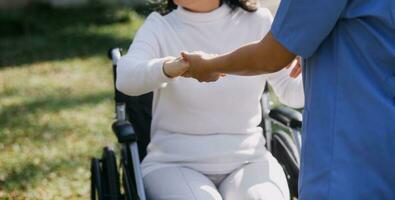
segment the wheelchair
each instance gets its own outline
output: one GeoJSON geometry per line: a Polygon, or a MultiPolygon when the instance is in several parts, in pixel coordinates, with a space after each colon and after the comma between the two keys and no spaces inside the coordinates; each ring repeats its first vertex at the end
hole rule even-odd
{"type": "MultiPolygon", "coordinates": [[[[115,86],[117,61],[121,58],[121,50],[118,48],[109,49],[108,55],[113,64],[113,68],[115,111],[115,120],[112,125],[112,129],[116,137],[119,144],[120,158],[118,162],[115,151],[108,147],[103,147],[102,158],[91,158],[91,200],[146,200],[146,198],[140,164],[140,162],[146,154],[146,148],[150,140],[151,109],[153,96],[152,92],[139,96],[127,96],[118,91],[115,86]]],[[[260,125],[263,129],[266,140],[266,147],[279,162],[285,172],[292,199],[297,198],[298,181],[300,158],[302,116],[300,112],[285,107],[270,109],[268,86],[267,85],[261,99],[262,109],[262,121],[260,125]]]]}

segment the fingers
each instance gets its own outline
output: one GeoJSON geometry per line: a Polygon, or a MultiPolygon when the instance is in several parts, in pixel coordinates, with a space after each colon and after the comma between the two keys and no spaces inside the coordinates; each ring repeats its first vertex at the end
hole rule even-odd
{"type": "Polygon", "coordinates": [[[203,52],[191,52],[193,53],[185,52],[181,52],[181,56],[183,60],[188,66],[188,67],[187,71],[182,74],[182,77],[189,78],[193,78],[199,81],[200,82],[212,82],[216,81],[220,78],[225,76],[227,75],[223,74],[213,73],[206,70],[203,69],[205,69],[202,65],[206,64],[203,62],[206,58],[205,57],[213,56],[215,55],[210,55],[203,52]]]}
{"type": "Polygon", "coordinates": [[[200,82],[214,82],[219,80],[222,76],[221,74],[212,74],[204,76],[200,77],[195,78],[200,82]]]}
{"type": "Polygon", "coordinates": [[[296,61],[297,59],[297,63],[294,69],[292,70],[291,75],[292,73],[291,77],[296,78],[302,73],[302,58],[301,56],[297,56],[296,61]]]}
{"type": "Polygon", "coordinates": [[[181,56],[184,61],[189,62],[190,59],[189,58],[190,56],[191,55],[186,52],[181,52],[181,56]]]}
{"type": "Polygon", "coordinates": [[[187,78],[193,78],[200,82],[214,82],[227,75],[223,74],[214,74],[202,76],[197,76],[193,74],[189,71],[187,71],[181,75],[182,77],[187,78]]]}
{"type": "Polygon", "coordinates": [[[180,61],[181,65],[185,68],[189,68],[190,66],[189,62],[186,61],[182,59],[180,61]]]}
{"type": "Polygon", "coordinates": [[[180,75],[189,69],[189,63],[184,60],[184,59],[180,57],[175,60],[176,65],[175,65],[179,70],[181,73],[180,75]]]}
{"type": "Polygon", "coordinates": [[[209,54],[205,53],[201,51],[194,51],[192,52],[181,52],[181,56],[184,60],[188,62],[192,62],[200,59],[210,57],[209,54]]]}
{"type": "Polygon", "coordinates": [[[292,67],[292,71],[289,74],[289,76],[293,78],[297,78],[301,73],[302,72],[301,63],[301,57],[299,56],[297,56],[289,65],[284,68],[288,69],[292,67]]]}
{"type": "Polygon", "coordinates": [[[290,77],[295,78],[296,78],[301,74],[302,70],[301,65],[299,64],[295,66],[292,70],[290,74],[290,77]]]}
{"type": "Polygon", "coordinates": [[[218,75],[214,77],[210,79],[209,78],[209,82],[215,82],[219,80],[221,76],[219,75],[218,75]]]}
{"type": "Polygon", "coordinates": [[[192,76],[190,72],[191,71],[188,71],[184,72],[181,76],[185,78],[191,78],[192,76]]]}

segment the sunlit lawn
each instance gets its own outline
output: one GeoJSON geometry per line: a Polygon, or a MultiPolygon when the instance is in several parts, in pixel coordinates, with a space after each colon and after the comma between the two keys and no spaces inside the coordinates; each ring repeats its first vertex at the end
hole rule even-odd
{"type": "Polygon", "coordinates": [[[109,128],[113,118],[113,104],[112,99],[113,89],[110,62],[106,57],[108,47],[119,46],[127,48],[135,31],[142,21],[142,17],[124,8],[106,8],[98,6],[75,9],[54,9],[44,6],[36,6],[24,11],[14,11],[0,14],[0,95],[0,199],[89,199],[89,160],[91,156],[99,156],[102,146],[116,142],[109,128]]]}

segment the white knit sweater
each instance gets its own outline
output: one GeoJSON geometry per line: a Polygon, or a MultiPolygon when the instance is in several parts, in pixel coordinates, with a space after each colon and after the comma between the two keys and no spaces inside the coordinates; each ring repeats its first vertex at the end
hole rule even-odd
{"type": "Polygon", "coordinates": [[[257,12],[250,13],[238,8],[232,12],[227,5],[223,5],[219,8],[209,13],[192,13],[180,7],[167,15],[162,16],[157,13],[150,14],[136,35],[128,52],[118,63],[117,80],[117,88],[124,93],[130,95],[140,95],[154,90],[151,136],[151,142],[148,147],[148,154],[142,164],[144,175],[153,170],[169,165],[184,165],[208,174],[213,173],[227,173],[245,163],[265,159],[264,139],[262,135],[262,129],[257,127],[261,120],[261,109],[259,101],[267,80],[273,87],[275,92],[283,103],[295,107],[302,107],[304,103],[303,88],[301,78],[293,79],[288,76],[290,70],[285,69],[279,72],[265,75],[245,77],[228,75],[213,83],[200,83],[194,79],[182,78],[169,79],[163,74],[162,67],[164,60],[169,56],[179,57],[181,51],[200,51],[219,54],[228,52],[244,44],[261,39],[270,29],[273,17],[267,9],[261,8],[257,12]]]}

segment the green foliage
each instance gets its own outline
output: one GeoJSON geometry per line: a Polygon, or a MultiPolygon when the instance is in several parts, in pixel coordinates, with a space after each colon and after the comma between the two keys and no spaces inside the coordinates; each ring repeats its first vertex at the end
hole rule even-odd
{"type": "Polygon", "coordinates": [[[39,61],[58,60],[78,57],[83,58],[98,55],[102,55],[110,45],[116,45],[126,47],[131,41],[131,36],[132,30],[135,30],[142,19],[138,15],[125,8],[107,7],[95,5],[79,8],[69,8],[57,9],[42,5],[33,6],[24,10],[0,12],[0,68],[6,66],[28,64],[39,61]]]}
{"type": "Polygon", "coordinates": [[[136,13],[125,8],[94,6],[79,8],[56,9],[43,5],[31,7],[25,10],[4,12],[0,12],[0,180],[0,199],[89,199],[89,159],[93,156],[99,156],[102,146],[116,143],[110,129],[113,115],[113,88],[110,62],[106,57],[107,48],[118,46],[127,48],[131,42],[133,34],[142,23],[142,19],[136,13]]]}

